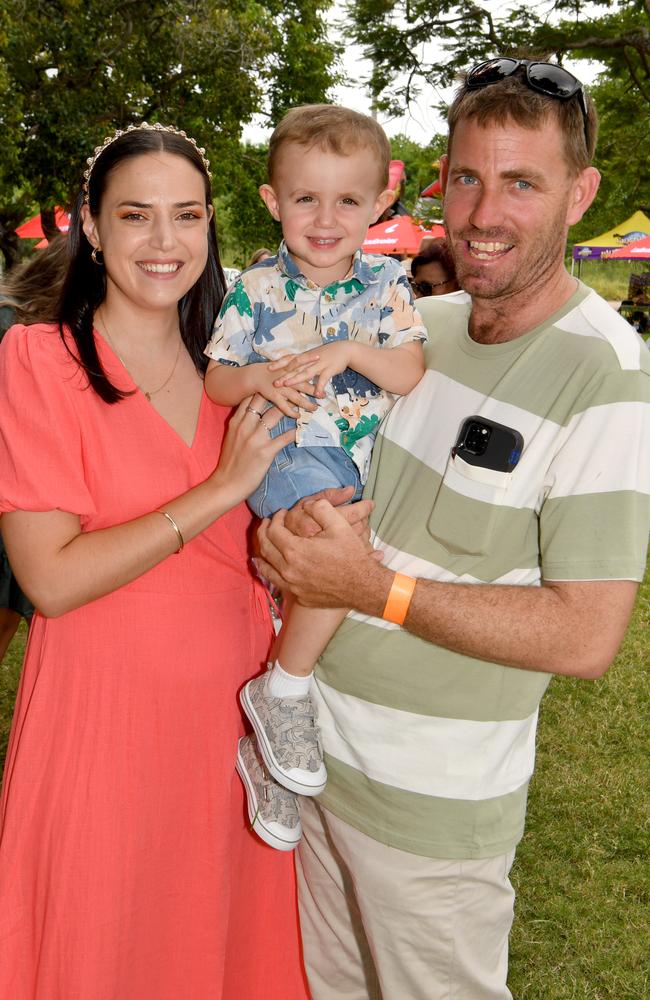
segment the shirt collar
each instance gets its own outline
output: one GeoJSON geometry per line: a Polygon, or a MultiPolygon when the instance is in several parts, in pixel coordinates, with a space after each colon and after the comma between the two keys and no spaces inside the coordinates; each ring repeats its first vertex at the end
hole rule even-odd
{"type": "MultiPolygon", "coordinates": [[[[379,282],[378,272],[372,267],[369,261],[359,248],[354,254],[353,261],[352,274],[346,279],[331,283],[328,287],[342,285],[353,279],[365,286],[379,282]]],[[[281,272],[301,285],[310,289],[318,287],[304,275],[291,255],[284,240],[280,244],[277,256],[277,266],[281,272]]]]}

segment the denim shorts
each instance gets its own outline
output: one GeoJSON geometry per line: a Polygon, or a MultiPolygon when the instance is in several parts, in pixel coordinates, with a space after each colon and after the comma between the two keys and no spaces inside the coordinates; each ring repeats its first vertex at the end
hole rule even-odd
{"type": "MultiPolygon", "coordinates": [[[[304,497],[328,488],[351,486],[355,488],[353,501],[361,498],[363,488],[356,465],[341,447],[298,447],[292,441],[276,455],[263,481],[247,502],[252,511],[260,517],[269,517],[282,508],[289,509],[304,497]]],[[[271,437],[276,437],[285,432],[296,427],[296,420],[284,415],[276,426],[270,429],[271,437]]]]}

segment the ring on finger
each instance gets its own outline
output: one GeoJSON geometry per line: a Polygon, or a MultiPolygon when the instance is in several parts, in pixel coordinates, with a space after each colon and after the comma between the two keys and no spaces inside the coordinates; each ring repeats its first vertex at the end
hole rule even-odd
{"type": "Polygon", "coordinates": [[[246,407],[246,412],[250,412],[255,415],[259,417],[260,421],[262,420],[262,414],[251,406],[250,405],[246,407]]]}

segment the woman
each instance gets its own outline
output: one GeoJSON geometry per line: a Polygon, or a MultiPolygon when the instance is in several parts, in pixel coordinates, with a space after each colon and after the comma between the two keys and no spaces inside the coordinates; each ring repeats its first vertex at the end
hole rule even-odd
{"type": "Polygon", "coordinates": [[[279,420],[280,412],[249,413],[264,404],[255,396],[235,412],[224,437],[225,412],[203,396],[203,349],[224,290],[212,215],[208,163],[196,144],[176,128],[144,125],[114,135],[94,152],[71,223],[71,262],[62,294],[59,326],[13,327],[0,349],[0,519],[9,556],[21,584],[36,605],[6,764],[0,848],[0,996],[20,1000],[245,1000],[304,998],[290,859],[258,844],[246,827],[233,749],[242,730],[235,692],[264,662],[271,634],[265,595],[246,568],[249,516],[241,502],[256,486],[288,435],[271,440],[267,428],[279,420]]]}

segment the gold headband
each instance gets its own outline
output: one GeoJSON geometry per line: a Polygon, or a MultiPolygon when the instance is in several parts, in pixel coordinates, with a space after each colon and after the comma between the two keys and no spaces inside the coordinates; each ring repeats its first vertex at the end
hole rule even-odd
{"type": "Polygon", "coordinates": [[[92,156],[88,157],[87,162],[88,166],[84,174],[83,190],[85,203],[89,203],[89,184],[92,171],[98,159],[107,148],[124,135],[137,131],[143,130],[157,132],[165,132],[180,136],[192,145],[199,153],[209,179],[211,180],[210,161],[205,157],[205,147],[199,147],[195,139],[191,137],[183,130],[179,130],[174,126],[157,123],[152,125],[144,122],[137,125],[131,125],[123,130],[117,130],[113,135],[106,137],[102,144],[95,148],[92,156]]]}

